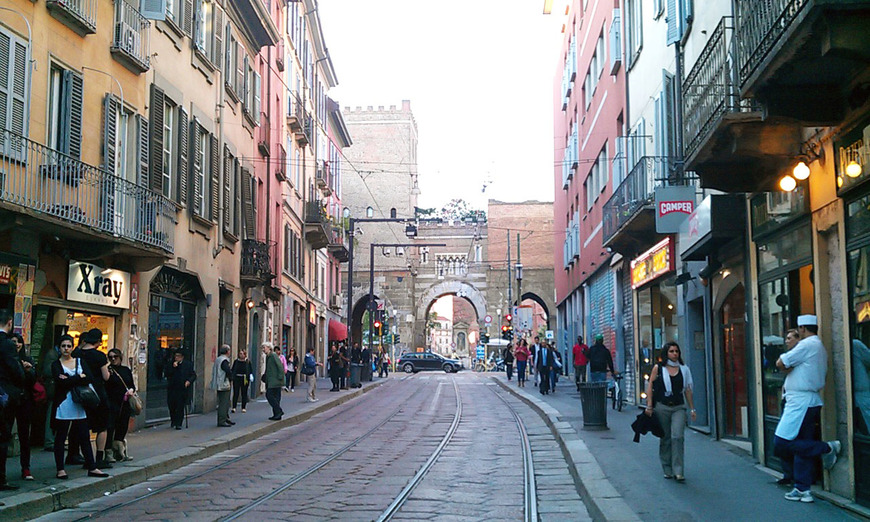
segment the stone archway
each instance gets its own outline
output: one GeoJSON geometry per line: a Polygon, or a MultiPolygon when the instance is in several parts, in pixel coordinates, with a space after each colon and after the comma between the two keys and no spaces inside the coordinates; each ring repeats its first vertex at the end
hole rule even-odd
{"type": "Polygon", "coordinates": [[[547,328],[549,331],[551,324],[551,319],[552,317],[551,312],[546,303],[545,300],[535,293],[533,292],[524,292],[520,299],[518,303],[519,304],[526,300],[530,300],[536,303],[541,306],[545,313],[547,317],[546,322],[547,328]]]}
{"type": "Polygon", "coordinates": [[[442,296],[449,295],[462,295],[464,299],[471,303],[479,320],[485,317],[487,312],[487,304],[484,294],[475,287],[465,282],[456,280],[438,282],[430,287],[417,299],[414,327],[414,341],[418,347],[423,340],[427,313],[432,303],[442,296]]]}

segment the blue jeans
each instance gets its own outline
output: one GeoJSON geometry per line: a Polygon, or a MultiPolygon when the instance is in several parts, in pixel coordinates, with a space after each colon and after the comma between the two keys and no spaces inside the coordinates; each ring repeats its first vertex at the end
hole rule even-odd
{"type": "Polygon", "coordinates": [[[808,408],[805,414],[797,437],[793,440],[789,440],[776,436],[774,440],[775,453],[781,458],[784,475],[793,477],[796,488],[801,491],[808,491],[815,479],[815,464],[817,457],[830,451],[829,445],[823,442],[814,440],[816,427],[820,419],[821,406],[808,408]]]}
{"type": "Polygon", "coordinates": [[[517,361],[517,376],[518,382],[525,382],[526,378],[526,369],[527,361],[517,361]]]}
{"type": "Polygon", "coordinates": [[[603,382],[607,380],[607,372],[597,372],[593,371],[591,372],[590,373],[590,382],[603,382]]]}

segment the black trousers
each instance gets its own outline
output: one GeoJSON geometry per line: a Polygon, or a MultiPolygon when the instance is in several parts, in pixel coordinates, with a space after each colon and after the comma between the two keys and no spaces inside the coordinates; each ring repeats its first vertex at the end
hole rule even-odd
{"type": "Polygon", "coordinates": [[[186,390],[183,391],[169,390],[167,399],[171,422],[171,427],[182,427],[184,419],[184,411],[187,400],[187,395],[186,390]]]}
{"type": "MultiPolygon", "coordinates": [[[[88,425],[86,419],[78,420],[56,420],[58,428],[55,441],[54,450],[55,461],[57,471],[64,470],[64,442],[69,434],[69,447],[81,447],[84,455],[85,465],[88,470],[95,470],[96,466],[90,442],[88,425]]],[[[69,454],[73,455],[72,450],[69,454]]]]}
{"type": "Polygon", "coordinates": [[[540,382],[540,392],[543,394],[548,394],[551,387],[550,384],[550,372],[549,368],[539,368],[540,382]]]}
{"type": "Polygon", "coordinates": [[[245,379],[235,379],[233,382],[232,408],[235,409],[241,396],[241,407],[245,410],[248,400],[248,395],[249,383],[245,383],[245,379]]]}
{"type": "Polygon", "coordinates": [[[266,398],[272,409],[273,417],[282,416],[284,413],[280,405],[281,397],[281,386],[276,388],[267,388],[265,395],[266,395],[266,398]]]}
{"type": "Polygon", "coordinates": [[[0,485],[6,484],[6,463],[8,451],[8,445],[12,437],[12,428],[14,424],[18,405],[11,398],[4,409],[0,410],[0,485]]]}
{"type": "Polygon", "coordinates": [[[348,368],[346,367],[341,367],[339,373],[339,388],[347,388],[348,368]]]}

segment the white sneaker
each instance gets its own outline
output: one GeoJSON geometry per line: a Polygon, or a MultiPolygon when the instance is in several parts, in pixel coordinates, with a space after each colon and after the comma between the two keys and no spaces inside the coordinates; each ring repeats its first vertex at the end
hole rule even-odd
{"type": "Polygon", "coordinates": [[[814,502],[814,498],[809,490],[805,491],[801,491],[795,488],[793,490],[785,494],[784,499],[791,501],[798,501],[806,503],[810,503],[814,502]]]}
{"type": "Polygon", "coordinates": [[[841,442],[837,440],[827,442],[828,447],[829,445],[830,450],[829,452],[821,455],[822,462],[825,469],[829,470],[836,464],[839,454],[841,450],[841,442]]]}

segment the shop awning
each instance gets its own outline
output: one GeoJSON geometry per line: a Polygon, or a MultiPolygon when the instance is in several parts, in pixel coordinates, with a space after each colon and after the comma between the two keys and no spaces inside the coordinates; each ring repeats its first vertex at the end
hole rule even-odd
{"type": "Polygon", "coordinates": [[[347,339],[347,328],[343,322],[337,321],[333,319],[330,319],[328,325],[328,341],[343,341],[347,339]]]}

